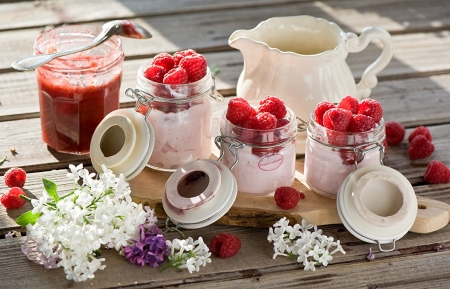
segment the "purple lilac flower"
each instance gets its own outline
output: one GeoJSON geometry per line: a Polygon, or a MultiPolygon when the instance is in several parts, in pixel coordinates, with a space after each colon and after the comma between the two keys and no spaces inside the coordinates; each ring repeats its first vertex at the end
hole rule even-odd
{"type": "Polygon", "coordinates": [[[60,246],[53,250],[53,254],[48,258],[38,249],[37,244],[33,239],[29,239],[27,232],[27,236],[21,247],[22,251],[27,257],[29,260],[34,261],[43,266],[47,269],[52,269],[57,268],[57,265],[60,260],[59,255],[62,251],[62,249],[60,246]]]}
{"type": "Polygon", "coordinates": [[[139,225],[140,236],[139,240],[133,238],[132,240],[133,244],[128,246],[124,247],[124,254],[127,259],[131,262],[137,265],[141,266],[145,266],[147,264],[152,267],[156,267],[163,262],[165,256],[169,255],[170,251],[166,244],[166,240],[161,231],[157,226],[152,226],[147,231],[144,225],[139,225]]]}

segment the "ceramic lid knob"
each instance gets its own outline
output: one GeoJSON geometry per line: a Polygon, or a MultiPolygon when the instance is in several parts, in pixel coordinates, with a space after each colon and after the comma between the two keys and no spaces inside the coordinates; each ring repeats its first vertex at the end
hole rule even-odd
{"type": "Polygon", "coordinates": [[[154,144],[154,132],[150,123],[145,120],[144,116],[131,109],[119,109],[108,114],[97,127],[91,140],[90,149],[91,160],[94,168],[98,173],[102,172],[101,166],[104,165],[111,170],[117,175],[124,174],[126,180],[130,180],[142,171],[149,159],[153,150],[154,144]]]}

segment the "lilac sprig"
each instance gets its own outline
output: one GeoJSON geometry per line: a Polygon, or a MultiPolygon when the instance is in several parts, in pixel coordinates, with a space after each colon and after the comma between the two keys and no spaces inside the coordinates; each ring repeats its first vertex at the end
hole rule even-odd
{"type": "Polygon", "coordinates": [[[131,240],[134,244],[127,246],[125,246],[123,251],[125,256],[130,262],[140,266],[144,266],[147,264],[152,267],[156,267],[164,261],[164,256],[168,256],[170,254],[170,250],[166,244],[166,238],[162,235],[162,231],[155,225],[151,226],[147,230],[142,223],[139,227],[139,240],[134,238],[131,240]]]}

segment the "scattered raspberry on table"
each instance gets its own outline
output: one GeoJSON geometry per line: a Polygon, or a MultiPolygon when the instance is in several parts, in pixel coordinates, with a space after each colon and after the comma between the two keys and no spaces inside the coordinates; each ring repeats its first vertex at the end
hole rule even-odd
{"type": "Polygon", "coordinates": [[[412,140],[408,150],[408,154],[411,160],[414,160],[428,157],[429,156],[434,152],[434,146],[430,140],[424,135],[419,135],[415,136],[413,140],[412,140]]]}
{"type": "Polygon", "coordinates": [[[12,187],[5,193],[0,197],[0,201],[5,208],[8,209],[15,209],[19,208],[25,204],[26,202],[27,201],[19,197],[19,195],[25,195],[24,191],[21,188],[17,187],[12,187]]]}
{"type": "Polygon", "coordinates": [[[388,144],[391,145],[398,145],[404,139],[405,133],[405,129],[402,124],[399,123],[394,121],[390,121],[385,123],[386,139],[388,144]]]}
{"type": "Polygon", "coordinates": [[[409,134],[408,141],[411,143],[416,136],[421,135],[422,135],[431,142],[432,141],[432,137],[430,132],[428,128],[424,126],[420,126],[416,128],[409,134]]]}
{"type": "Polygon", "coordinates": [[[221,258],[227,258],[231,257],[235,255],[240,251],[241,247],[241,243],[240,239],[236,235],[229,233],[219,233],[214,235],[212,239],[209,247],[212,253],[217,256],[221,258]]]}
{"type": "Polygon", "coordinates": [[[295,189],[296,188],[289,187],[285,186],[287,187],[280,187],[276,189],[274,196],[275,201],[277,205],[278,206],[283,209],[288,210],[293,208],[296,207],[300,199],[304,199],[305,195],[301,192],[295,189]]]}
{"type": "Polygon", "coordinates": [[[24,185],[26,181],[26,173],[22,168],[18,168],[14,167],[16,168],[10,168],[4,175],[4,181],[6,186],[11,187],[18,187],[22,188],[24,185]]]}
{"type": "Polygon", "coordinates": [[[424,179],[427,183],[434,184],[445,183],[449,183],[450,181],[450,170],[445,164],[440,161],[436,160],[432,160],[428,165],[426,171],[424,175],[424,179]]]}

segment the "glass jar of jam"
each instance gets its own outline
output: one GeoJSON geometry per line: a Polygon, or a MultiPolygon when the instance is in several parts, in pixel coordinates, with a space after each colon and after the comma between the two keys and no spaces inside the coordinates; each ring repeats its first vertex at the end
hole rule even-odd
{"type": "MultiPolygon", "coordinates": [[[[122,64],[124,57],[121,42],[118,36],[113,36],[104,43],[95,48],[82,52],[58,58],[36,69],[39,96],[42,136],[47,145],[59,152],[75,154],[88,154],[93,132],[102,119],[110,112],[119,108],[119,92],[122,74],[122,64]]],[[[90,44],[95,37],[100,33],[101,27],[86,25],[61,26],[47,31],[36,38],[34,45],[34,55],[44,54],[67,50],[90,44]]]]}
{"type": "Polygon", "coordinates": [[[380,165],[384,156],[385,124],[382,118],[380,122],[376,127],[364,132],[340,132],[328,129],[314,121],[316,120],[313,112],[307,125],[307,135],[305,156],[304,171],[306,182],[313,191],[330,198],[336,198],[339,189],[344,181],[350,173],[359,168],[370,165],[380,165]]]}
{"type": "Polygon", "coordinates": [[[274,192],[278,187],[285,186],[290,186],[294,183],[296,152],[296,146],[297,124],[294,113],[288,107],[286,117],[289,122],[285,125],[279,128],[268,130],[260,130],[244,128],[233,124],[226,118],[226,110],[223,115],[220,128],[221,136],[217,137],[216,141],[221,148],[221,156],[220,158],[225,165],[230,168],[237,182],[239,193],[250,195],[267,195],[274,192]]]}
{"type": "Polygon", "coordinates": [[[147,99],[148,103],[144,111],[139,107],[139,111],[145,114],[153,127],[155,132],[155,145],[147,166],[155,169],[165,171],[174,171],[185,164],[200,159],[209,159],[212,151],[211,127],[212,121],[212,112],[210,98],[216,94],[211,73],[209,69],[204,77],[198,81],[185,84],[165,84],[152,81],[144,77],[144,71],[150,66],[151,60],[140,66],[137,76],[137,87],[136,92],[147,99]]]}

